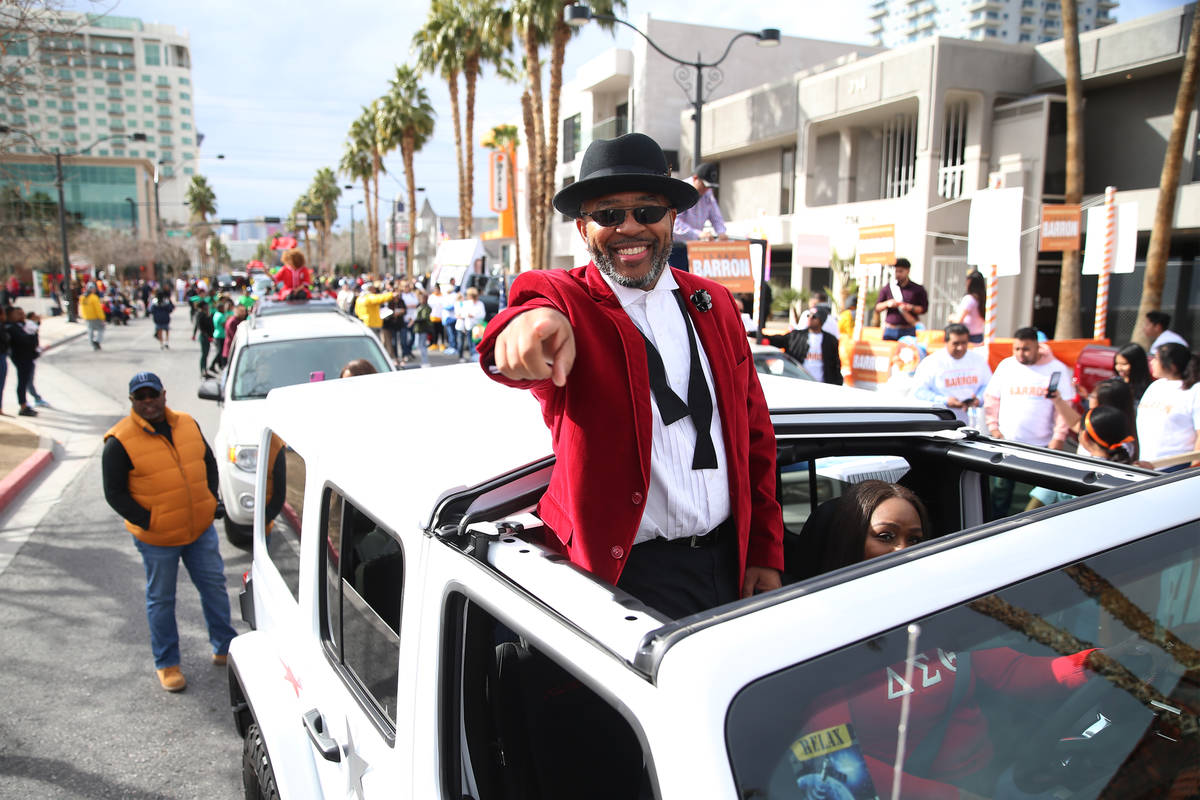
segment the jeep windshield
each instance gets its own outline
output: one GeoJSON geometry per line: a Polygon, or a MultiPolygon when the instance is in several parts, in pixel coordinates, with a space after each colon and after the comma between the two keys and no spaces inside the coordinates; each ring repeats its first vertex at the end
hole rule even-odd
{"type": "Polygon", "coordinates": [[[272,389],[307,382],[316,379],[336,379],[349,361],[363,358],[371,363],[379,373],[392,370],[378,342],[371,336],[347,336],[329,338],[268,341],[246,346],[241,352],[234,369],[231,400],[241,400],[265,397],[272,389]],[[323,373],[323,378],[318,378],[315,373],[323,373]]]}
{"type": "Polygon", "coordinates": [[[922,798],[1118,798],[1191,796],[1200,774],[1198,714],[1200,710],[1200,525],[1194,523],[1146,538],[1005,588],[748,684],[730,704],[725,733],[738,793],[743,798],[922,798]]]}

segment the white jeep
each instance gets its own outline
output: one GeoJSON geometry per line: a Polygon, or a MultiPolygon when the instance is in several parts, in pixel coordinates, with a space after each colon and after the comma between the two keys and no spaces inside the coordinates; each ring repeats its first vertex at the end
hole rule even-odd
{"type": "Polygon", "coordinates": [[[255,502],[254,483],[259,441],[264,427],[263,402],[271,389],[301,383],[336,379],[347,362],[365,358],[379,372],[392,371],[393,366],[376,336],[359,320],[315,302],[266,304],[270,314],[253,314],[237,327],[228,365],[219,378],[201,381],[197,396],[221,403],[221,413],[213,447],[218,467],[220,497],[225,508],[224,526],[229,543],[244,549],[251,545],[255,502]],[[274,312],[277,307],[287,313],[274,312]]]}
{"type": "Polygon", "coordinates": [[[266,401],[256,492],[253,560],[242,597],[242,614],[254,628],[231,645],[229,679],[236,727],[245,738],[243,772],[248,797],[394,797],[490,800],[514,798],[789,798],[946,797],[1067,798],[1172,796],[1195,777],[1200,693],[1200,529],[1196,521],[1200,479],[1188,473],[1168,476],[988,438],[961,426],[945,411],[915,404],[881,407],[877,395],[767,375],[762,380],[776,430],[789,573],[801,574],[804,539],[828,533],[804,522],[851,483],[871,476],[901,482],[925,500],[932,530],[925,543],[676,621],[578,569],[541,544],[541,525],[533,510],[555,464],[539,407],[528,393],[497,386],[469,365],[350,379],[276,390],[266,401]],[[412,397],[437,398],[429,425],[383,425],[369,447],[349,446],[339,427],[313,423],[412,397]],[[1033,680],[1066,663],[1081,668],[1086,655],[1090,678],[1070,689],[1033,680]],[[1034,484],[1078,497],[1026,512],[1025,496],[1034,484]],[[281,486],[285,510],[267,537],[264,509],[281,486]],[[1006,479],[1016,486],[1008,506],[996,508],[991,487],[1006,479]]]}

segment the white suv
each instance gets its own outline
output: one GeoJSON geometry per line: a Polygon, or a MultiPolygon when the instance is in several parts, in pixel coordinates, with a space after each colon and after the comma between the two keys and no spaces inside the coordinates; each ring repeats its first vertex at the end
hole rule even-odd
{"type": "Polygon", "coordinates": [[[223,404],[214,449],[218,466],[220,496],[225,507],[225,529],[229,542],[244,549],[251,545],[254,507],[254,475],[257,463],[258,445],[264,425],[263,401],[274,388],[301,383],[336,379],[345,365],[354,359],[366,359],[379,373],[395,369],[375,335],[358,320],[339,312],[290,309],[289,313],[269,316],[252,315],[237,328],[228,367],[219,378],[202,381],[197,396],[223,404]]]}
{"type": "Polygon", "coordinates": [[[267,537],[263,503],[256,504],[254,558],[242,599],[242,614],[254,628],[231,644],[229,678],[235,722],[245,741],[242,767],[247,797],[408,797],[426,800],[949,797],[1066,798],[1184,796],[1195,777],[1200,699],[1200,475],[1164,475],[984,437],[940,410],[914,404],[883,407],[877,394],[770,376],[761,378],[777,435],[788,582],[782,589],[675,621],[571,565],[543,545],[535,506],[555,465],[538,405],[527,393],[500,387],[465,365],[280,389],[266,400],[269,426],[260,445],[277,456],[259,460],[257,493],[283,486],[287,511],[267,537]],[[806,540],[831,534],[820,522],[825,501],[867,476],[900,481],[929,506],[928,542],[804,580],[806,540]],[[379,426],[371,459],[322,420],[375,409],[409,396],[438,397],[438,425],[379,426]],[[1077,497],[1025,512],[1032,484],[1077,497]],[[1011,480],[1013,500],[1000,505],[992,487],[1011,480]]]}

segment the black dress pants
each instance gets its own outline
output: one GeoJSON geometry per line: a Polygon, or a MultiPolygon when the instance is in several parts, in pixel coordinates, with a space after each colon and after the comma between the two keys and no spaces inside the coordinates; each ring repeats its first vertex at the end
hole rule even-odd
{"type": "Polygon", "coordinates": [[[730,520],[717,529],[715,543],[693,548],[685,541],[653,540],[635,545],[631,549],[628,561],[617,583],[618,587],[671,618],[676,619],[698,613],[739,599],[738,553],[736,528],[730,520]]]}

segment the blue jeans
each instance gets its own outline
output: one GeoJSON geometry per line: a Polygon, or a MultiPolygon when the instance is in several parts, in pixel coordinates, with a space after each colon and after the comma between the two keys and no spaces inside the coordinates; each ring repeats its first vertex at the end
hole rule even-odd
{"type": "Polygon", "coordinates": [[[443,324],[445,333],[446,345],[446,349],[452,353],[456,351],[457,340],[456,319],[452,318],[443,320],[443,324]]]}
{"type": "Polygon", "coordinates": [[[222,559],[219,550],[219,540],[214,525],[210,526],[200,537],[190,544],[181,546],[157,546],[148,544],[134,537],[134,542],[143,559],[146,575],[146,607],[155,666],[159,669],[180,664],[181,660],[175,614],[175,601],[178,567],[181,559],[199,593],[213,654],[226,654],[230,643],[237,634],[231,623],[229,602],[222,559]]]}
{"type": "Polygon", "coordinates": [[[886,341],[891,340],[897,340],[905,336],[915,336],[916,332],[915,326],[903,327],[896,327],[885,325],[883,329],[882,339],[886,341]]]}
{"type": "Polygon", "coordinates": [[[404,325],[399,330],[401,357],[411,357],[413,353],[413,348],[414,334],[410,325],[404,325]]]}

